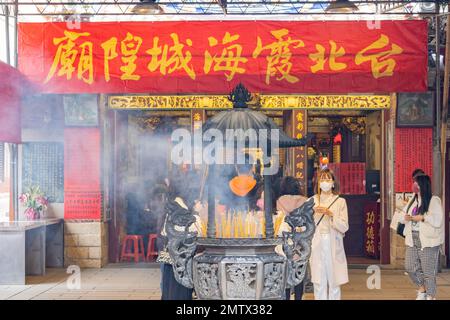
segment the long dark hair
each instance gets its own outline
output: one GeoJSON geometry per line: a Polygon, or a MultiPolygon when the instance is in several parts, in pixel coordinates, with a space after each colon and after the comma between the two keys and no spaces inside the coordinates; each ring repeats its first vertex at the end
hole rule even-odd
{"type": "Polygon", "coordinates": [[[425,175],[425,173],[422,169],[418,168],[416,169],[412,172],[412,177],[413,179],[417,176],[420,175],[425,175]]]}
{"type": "Polygon", "coordinates": [[[280,183],[280,196],[287,195],[300,195],[301,189],[300,181],[297,179],[291,176],[285,176],[287,177],[283,177],[280,183]]]}
{"type": "MultiPolygon", "coordinates": [[[[427,175],[417,175],[414,179],[414,181],[418,184],[420,189],[421,203],[418,213],[422,215],[426,213],[428,211],[430,203],[432,196],[431,180],[429,176],[427,175]]],[[[417,200],[417,195],[415,195],[413,200],[408,207],[408,208],[407,212],[411,206],[413,202],[417,200]]]]}
{"type": "Polygon", "coordinates": [[[172,178],[169,186],[168,199],[172,201],[177,197],[181,198],[189,209],[192,209],[194,205],[196,200],[199,198],[200,186],[199,180],[201,179],[196,173],[190,171],[186,173],[181,173],[177,175],[172,178]]]}

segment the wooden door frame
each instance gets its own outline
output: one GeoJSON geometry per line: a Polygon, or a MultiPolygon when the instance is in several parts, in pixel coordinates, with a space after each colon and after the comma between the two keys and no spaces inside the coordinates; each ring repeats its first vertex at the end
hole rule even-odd
{"type": "Polygon", "coordinates": [[[104,150],[107,156],[106,159],[110,156],[108,161],[111,161],[110,167],[112,172],[109,173],[111,178],[109,181],[110,185],[106,186],[106,192],[109,192],[110,206],[110,217],[108,227],[108,252],[109,262],[114,263],[119,262],[120,256],[120,221],[118,201],[118,157],[119,153],[118,146],[118,134],[117,130],[118,124],[118,111],[114,110],[107,110],[107,120],[110,124],[106,134],[110,136],[111,141],[109,150],[104,150]]]}
{"type": "Polygon", "coordinates": [[[447,140],[446,147],[447,148],[445,166],[445,179],[446,183],[445,200],[445,209],[444,207],[445,213],[445,244],[446,266],[449,267],[450,265],[450,235],[449,231],[450,215],[450,186],[450,171],[450,140],[447,140]]]}
{"type": "MultiPolygon", "coordinates": [[[[392,136],[390,141],[395,141],[394,137],[395,131],[395,114],[396,98],[395,94],[391,94],[391,109],[381,111],[381,133],[382,137],[381,141],[382,145],[381,147],[382,153],[381,170],[380,179],[381,177],[380,208],[381,212],[380,223],[380,264],[390,264],[390,220],[388,214],[389,212],[393,212],[393,201],[395,193],[394,191],[393,176],[393,169],[390,175],[389,172],[393,164],[389,164],[388,153],[388,148],[394,148],[394,145],[389,146],[387,139],[388,135],[392,136]],[[389,194],[389,189],[393,191],[389,194]],[[388,133],[389,128],[391,132],[388,133]]],[[[393,153],[394,149],[389,152],[393,153]]]]}

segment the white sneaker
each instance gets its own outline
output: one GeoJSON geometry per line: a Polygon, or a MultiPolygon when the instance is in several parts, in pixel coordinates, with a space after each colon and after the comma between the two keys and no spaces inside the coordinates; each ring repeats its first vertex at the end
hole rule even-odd
{"type": "Polygon", "coordinates": [[[432,296],[428,295],[426,296],[426,300],[436,300],[436,298],[432,296]]]}
{"type": "Polygon", "coordinates": [[[423,292],[417,291],[417,295],[416,300],[426,300],[427,298],[426,292],[423,292]]]}

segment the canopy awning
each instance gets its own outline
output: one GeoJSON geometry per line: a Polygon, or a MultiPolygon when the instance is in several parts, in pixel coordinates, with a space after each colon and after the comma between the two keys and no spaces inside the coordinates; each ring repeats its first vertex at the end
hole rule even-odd
{"type": "Polygon", "coordinates": [[[35,88],[28,79],[15,68],[5,63],[0,61],[0,142],[21,143],[21,100],[22,96],[35,90],[35,88]]]}

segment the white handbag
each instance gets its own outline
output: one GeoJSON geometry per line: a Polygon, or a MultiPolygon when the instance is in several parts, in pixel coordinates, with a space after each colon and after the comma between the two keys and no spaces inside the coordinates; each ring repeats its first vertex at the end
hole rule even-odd
{"type": "Polygon", "coordinates": [[[390,228],[394,230],[397,230],[398,224],[403,218],[405,214],[403,211],[396,209],[393,216],[391,221],[390,228]]]}

